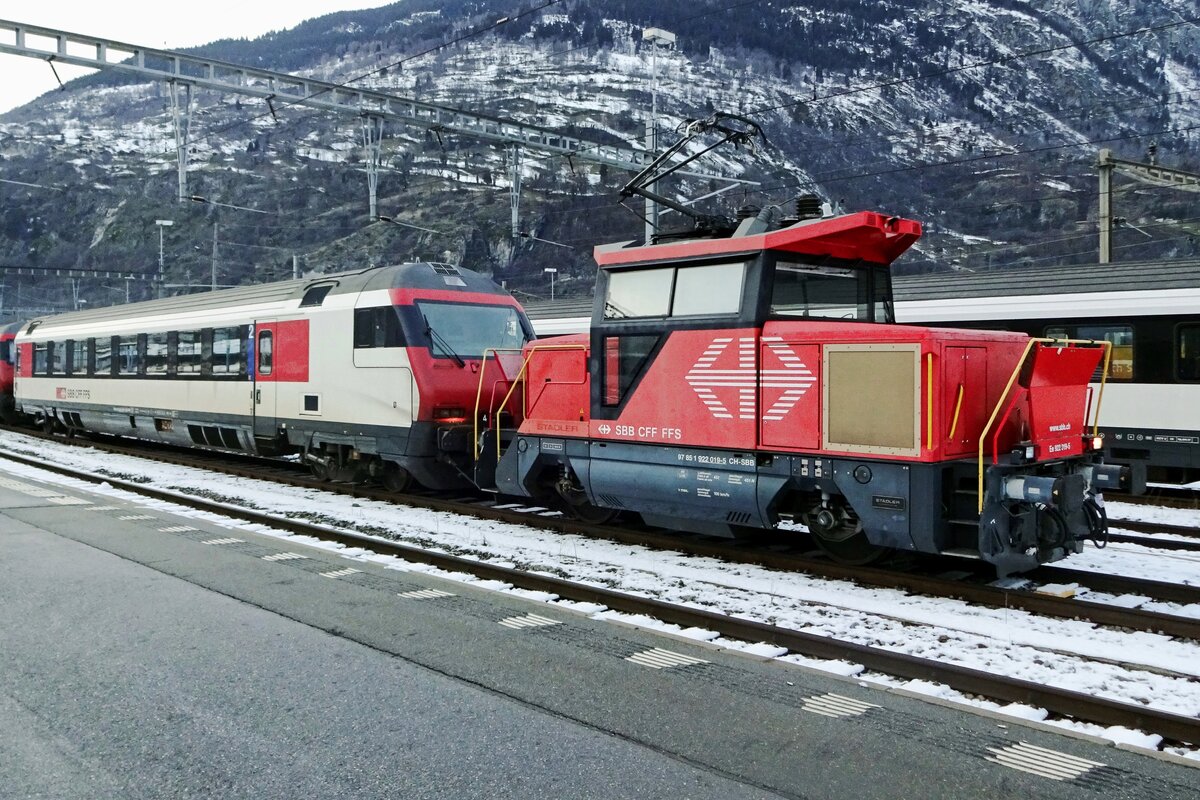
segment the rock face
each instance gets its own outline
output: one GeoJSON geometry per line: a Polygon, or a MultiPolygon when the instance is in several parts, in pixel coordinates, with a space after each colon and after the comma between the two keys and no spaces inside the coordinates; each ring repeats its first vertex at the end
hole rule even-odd
{"type": "MultiPolygon", "coordinates": [[[[656,103],[668,143],[680,121],[722,111],[747,115],[762,125],[769,143],[757,152],[722,150],[697,162],[698,170],[757,182],[704,200],[699,208],[730,213],[739,206],[787,202],[797,194],[815,191],[834,208],[876,208],[925,221],[927,235],[899,268],[911,272],[1095,260],[1097,201],[1095,151],[1109,146],[1121,157],[1142,161],[1153,144],[1160,163],[1200,172],[1200,33],[1192,0],[1072,1],[816,0],[806,3],[613,0],[556,4],[497,25],[510,3],[409,0],[378,9],[329,15],[259,39],[216,42],[197,51],[209,57],[361,86],[567,131],[599,143],[642,142],[649,108],[656,103]],[[649,25],[677,34],[675,48],[652,48],[642,36],[649,25]]],[[[384,132],[378,211],[420,229],[369,221],[360,119],[207,91],[197,91],[187,191],[210,201],[177,204],[172,120],[168,88],[107,73],[80,79],[0,118],[0,264],[38,269],[109,270],[107,277],[5,273],[0,306],[6,316],[27,316],[85,301],[94,306],[149,296],[154,289],[138,274],[157,270],[160,232],[168,292],[216,282],[223,285],[276,279],[300,272],[329,272],[414,258],[459,261],[535,296],[549,293],[544,268],[555,267],[559,295],[590,289],[593,244],[641,236],[640,203],[617,204],[627,173],[524,150],[519,226],[533,237],[511,236],[510,149],[453,134],[389,125],[384,132]]],[[[1200,256],[1195,195],[1118,180],[1115,212],[1142,230],[1117,230],[1116,258],[1200,256]]],[[[713,180],[686,178],[667,182],[666,191],[690,199],[722,188],[713,180]]],[[[667,214],[664,227],[686,227],[679,215],[667,214]]]]}

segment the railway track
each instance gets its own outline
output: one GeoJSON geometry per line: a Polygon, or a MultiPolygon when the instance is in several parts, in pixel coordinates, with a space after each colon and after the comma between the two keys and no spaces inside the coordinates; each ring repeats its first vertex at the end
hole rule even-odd
{"type": "MultiPolygon", "coordinates": [[[[568,600],[597,603],[619,612],[649,616],[670,624],[708,629],[726,637],[751,642],[766,642],[808,657],[848,661],[872,671],[903,679],[933,681],[969,695],[1043,708],[1055,715],[1156,733],[1173,743],[1200,743],[1200,719],[892,651],[884,648],[843,641],[622,592],[405,545],[376,537],[339,530],[305,521],[271,515],[197,497],[175,493],[124,480],[42,463],[34,459],[4,452],[3,458],[93,483],[105,482],[138,495],[285,531],[327,540],[453,571],[470,573],[482,580],[498,580],[519,588],[553,594],[568,600]]],[[[515,509],[495,507],[485,512],[489,517],[514,519],[515,509]]],[[[558,526],[565,520],[542,520],[558,526]]],[[[528,514],[518,519],[528,525],[528,514]]]]}
{"type": "MultiPolygon", "coordinates": [[[[1200,618],[1038,592],[1038,584],[1073,584],[1097,592],[1122,596],[1136,596],[1170,604],[1200,605],[1200,586],[1148,580],[1047,565],[1027,575],[1032,585],[994,585],[989,565],[960,558],[928,557],[905,562],[903,570],[843,565],[798,549],[795,542],[767,536],[758,541],[735,541],[681,534],[636,526],[591,525],[559,515],[548,515],[546,509],[515,504],[499,504],[483,498],[422,494],[398,494],[370,486],[325,482],[311,476],[306,468],[272,459],[170,447],[129,446],[108,439],[68,440],[36,433],[34,437],[57,443],[68,442],[140,458],[361,498],[406,505],[566,533],[582,534],[623,544],[769,568],[932,597],[957,599],[988,608],[1017,609],[1047,617],[1084,620],[1097,625],[1165,634],[1177,638],[1200,641],[1200,618]]],[[[33,459],[25,462],[39,467],[33,459]]]]}

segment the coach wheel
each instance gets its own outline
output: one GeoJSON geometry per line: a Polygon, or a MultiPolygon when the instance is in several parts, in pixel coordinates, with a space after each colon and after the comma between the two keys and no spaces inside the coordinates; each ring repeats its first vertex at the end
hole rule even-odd
{"type": "Polygon", "coordinates": [[[829,509],[823,509],[807,515],[806,522],[814,541],[820,550],[839,563],[855,566],[861,566],[877,562],[890,553],[892,549],[870,543],[859,522],[851,516],[839,514],[829,509]]]}
{"type": "Polygon", "coordinates": [[[409,490],[413,483],[413,478],[411,473],[407,470],[399,466],[392,463],[388,463],[381,478],[382,485],[390,492],[399,493],[403,493],[409,490]]]}
{"type": "Polygon", "coordinates": [[[329,466],[323,461],[314,460],[309,462],[310,472],[315,478],[321,481],[328,481],[331,479],[329,466]]]}

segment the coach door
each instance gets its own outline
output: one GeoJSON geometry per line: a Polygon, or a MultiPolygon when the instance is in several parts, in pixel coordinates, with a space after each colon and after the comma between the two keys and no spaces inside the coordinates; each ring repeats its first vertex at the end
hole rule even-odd
{"type": "Polygon", "coordinates": [[[253,360],[254,414],[254,436],[267,437],[274,437],[278,427],[276,412],[277,391],[276,358],[277,344],[275,340],[277,333],[276,320],[258,320],[253,328],[254,334],[253,346],[251,350],[253,360]]]}

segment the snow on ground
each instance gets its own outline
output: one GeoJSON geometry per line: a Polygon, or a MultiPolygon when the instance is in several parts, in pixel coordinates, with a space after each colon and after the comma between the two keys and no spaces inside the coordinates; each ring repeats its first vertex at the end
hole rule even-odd
{"type": "MultiPolygon", "coordinates": [[[[1022,611],[976,607],[961,601],[908,595],[902,592],[635,547],[451,514],[236,478],[81,448],[42,442],[0,431],[0,448],[115,477],[453,554],[557,576],[806,632],[924,657],[1186,715],[1200,716],[1200,644],[1149,633],[1116,631],[1079,621],[1042,618],[1022,611]]],[[[497,582],[485,582],[357,548],[292,535],[139,498],[109,487],[100,490],[141,504],[333,550],[346,557],[378,563],[390,568],[425,572],[490,588],[513,589],[497,582]]],[[[685,630],[586,604],[570,603],[571,607],[601,618],[615,618],[843,675],[860,675],[860,665],[809,659],[770,645],[727,642],[711,631],[685,630]]],[[[15,464],[4,464],[10,474],[97,491],[94,486],[15,464]]],[[[962,700],[950,689],[863,675],[864,679],[962,700]]],[[[970,701],[1013,716],[1042,718],[1040,710],[970,701]]],[[[1147,741],[1140,732],[1088,730],[1115,741],[1147,741]]],[[[1131,556],[1112,547],[1099,553],[1116,565],[1131,556]]],[[[558,598],[522,591],[523,596],[549,602],[558,598]]],[[[1184,569],[1197,570],[1194,559],[1184,569]]]]}

